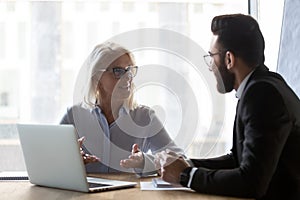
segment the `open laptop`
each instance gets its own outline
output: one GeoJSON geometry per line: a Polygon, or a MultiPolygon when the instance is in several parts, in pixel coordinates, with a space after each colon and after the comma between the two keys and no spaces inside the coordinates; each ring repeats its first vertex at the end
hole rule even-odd
{"type": "Polygon", "coordinates": [[[17,124],[17,127],[26,167],[30,182],[37,185],[85,192],[93,192],[124,188],[133,187],[138,183],[135,182],[131,182],[103,179],[99,178],[87,177],[82,157],[80,153],[76,130],[72,125],[41,125],[17,124]]]}

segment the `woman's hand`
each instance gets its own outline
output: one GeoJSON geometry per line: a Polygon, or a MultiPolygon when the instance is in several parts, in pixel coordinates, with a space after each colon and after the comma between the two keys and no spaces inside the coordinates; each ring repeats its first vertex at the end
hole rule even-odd
{"type": "Polygon", "coordinates": [[[82,148],[83,142],[85,138],[83,137],[82,137],[78,139],[78,141],[80,148],[80,152],[82,156],[84,163],[85,164],[97,162],[101,161],[100,160],[100,159],[94,155],[86,154],[83,150],[82,148]]]}
{"type": "Polygon", "coordinates": [[[125,168],[143,168],[144,162],[144,158],[143,154],[138,147],[137,143],[132,146],[132,152],[128,159],[124,159],[120,161],[120,165],[125,168]]]}

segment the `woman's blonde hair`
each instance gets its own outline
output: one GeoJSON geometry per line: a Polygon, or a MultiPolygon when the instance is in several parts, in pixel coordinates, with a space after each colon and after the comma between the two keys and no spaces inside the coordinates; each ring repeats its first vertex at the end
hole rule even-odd
{"type": "MultiPolygon", "coordinates": [[[[85,107],[93,108],[94,107],[101,104],[101,96],[100,92],[97,92],[97,86],[103,72],[103,69],[105,69],[111,65],[111,63],[126,53],[130,58],[132,62],[134,62],[134,58],[132,53],[128,50],[120,45],[113,42],[106,42],[96,46],[85,61],[83,65],[88,71],[88,84],[84,93],[84,102],[85,107]]],[[[133,89],[134,91],[134,84],[132,84],[129,97],[125,100],[124,104],[131,110],[138,106],[134,100],[133,89]]]]}

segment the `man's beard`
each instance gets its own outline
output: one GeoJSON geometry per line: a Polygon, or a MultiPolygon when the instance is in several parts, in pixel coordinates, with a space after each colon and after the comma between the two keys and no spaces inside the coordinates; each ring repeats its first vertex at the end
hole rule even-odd
{"type": "Polygon", "coordinates": [[[220,93],[224,94],[225,93],[231,92],[234,88],[234,82],[235,78],[234,74],[230,72],[227,68],[225,64],[221,64],[223,65],[216,67],[217,71],[214,71],[215,76],[217,81],[217,89],[220,93]]]}

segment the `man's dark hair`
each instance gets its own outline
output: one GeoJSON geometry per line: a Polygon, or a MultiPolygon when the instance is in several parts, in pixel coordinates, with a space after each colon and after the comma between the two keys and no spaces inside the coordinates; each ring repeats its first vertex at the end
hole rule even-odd
{"type": "Polygon", "coordinates": [[[250,16],[241,14],[233,14],[229,15],[222,15],[214,17],[211,24],[211,30],[213,34],[218,36],[218,43],[224,48],[220,50],[227,50],[231,52],[238,57],[242,58],[245,62],[251,66],[255,67],[264,63],[264,52],[265,44],[263,36],[261,32],[258,24],[256,20],[250,16]]]}

